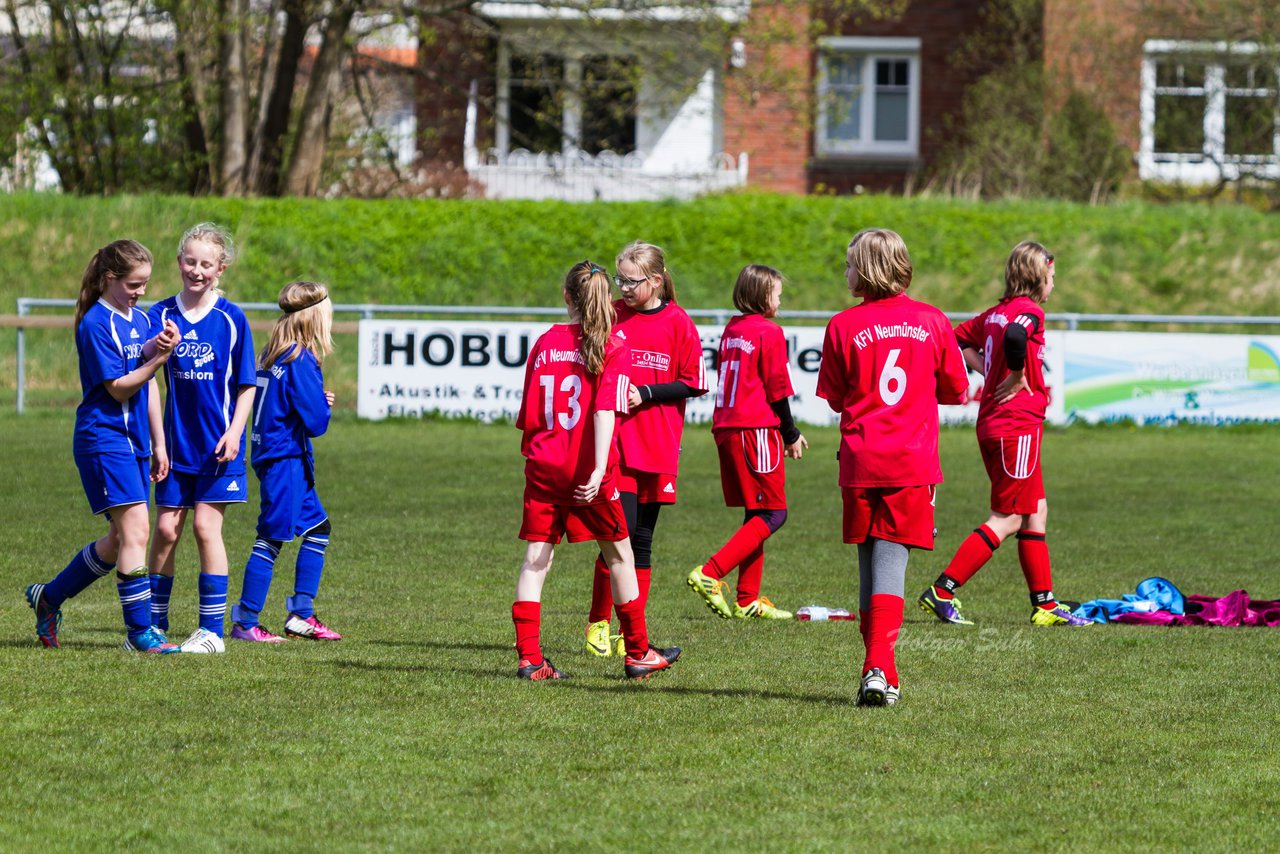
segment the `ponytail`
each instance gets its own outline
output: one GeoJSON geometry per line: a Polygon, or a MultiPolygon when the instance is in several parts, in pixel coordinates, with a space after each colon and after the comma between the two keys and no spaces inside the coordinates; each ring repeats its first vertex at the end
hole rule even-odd
{"type": "Polygon", "coordinates": [[[125,278],[135,269],[143,264],[152,265],[153,258],[149,250],[138,242],[126,238],[112,242],[97,251],[85,269],[77,299],[74,324],[77,328],[88,310],[101,298],[106,287],[108,277],[125,278]]]}
{"type": "Polygon", "coordinates": [[[609,276],[601,266],[588,260],[574,265],[565,277],[564,288],[571,307],[579,318],[582,331],[581,353],[587,373],[594,376],[600,374],[603,369],[605,348],[615,320],[615,312],[611,301],[609,276]]]}
{"type": "Polygon", "coordinates": [[[647,277],[658,276],[662,281],[662,287],[659,298],[672,303],[677,302],[673,280],[666,266],[664,252],[660,247],[640,241],[636,241],[623,249],[616,258],[616,265],[624,261],[635,265],[647,277]]]}

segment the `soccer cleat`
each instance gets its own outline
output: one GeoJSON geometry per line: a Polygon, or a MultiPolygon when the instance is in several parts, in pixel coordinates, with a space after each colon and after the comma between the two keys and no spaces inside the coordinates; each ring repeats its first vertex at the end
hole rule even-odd
{"type": "Polygon", "coordinates": [[[1069,609],[1059,603],[1053,609],[1046,609],[1037,607],[1033,609],[1030,620],[1033,625],[1040,626],[1066,626],[1081,627],[1094,625],[1091,620],[1074,615],[1069,609]]]}
{"type": "Polygon", "coordinates": [[[286,642],[286,638],[271,633],[258,625],[246,629],[239,624],[234,622],[231,635],[232,639],[258,643],[277,644],[286,642]]]}
{"type": "Polygon", "coordinates": [[[203,628],[199,628],[186,640],[179,646],[181,653],[212,654],[226,653],[225,641],[215,633],[203,628]]]}
{"type": "Polygon", "coordinates": [[[959,598],[943,599],[937,596],[931,585],[918,598],[917,603],[921,610],[932,614],[940,621],[955,625],[974,625],[974,623],[963,615],[959,598]]]}
{"type": "Polygon", "coordinates": [[[610,633],[610,623],[607,619],[588,624],[585,632],[586,640],[586,649],[594,655],[601,657],[607,657],[613,654],[613,646],[610,633]]]}
{"type": "Polygon", "coordinates": [[[62,615],[60,609],[50,609],[45,603],[43,598],[44,584],[34,583],[26,587],[25,596],[29,605],[35,613],[37,637],[46,648],[60,648],[58,633],[62,620],[62,615]]]}
{"type": "Polygon", "coordinates": [[[135,634],[127,635],[122,648],[127,651],[161,654],[171,654],[180,652],[180,647],[170,642],[158,628],[151,626],[135,634]]]}
{"type": "Polygon", "coordinates": [[[343,639],[341,635],[324,624],[314,615],[304,619],[291,613],[285,623],[285,636],[316,640],[335,641],[343,639]]]}
{"type": "Polygon", "coordinates": [[[682,650],[678,647],[665,648],[661,649],[650,647],[644,656],[637,658],[628,655],[624,661],[624,669],[626,677],[632,679],[646,679],[654,673],[667,668],[674,664],[680,657],[682,650]]]}
{"type": "Polygon", "coordinates": [[[544,659],[541,664],[535,665],[524,659],[520,660],[517,672],[518,678],[534,681],[566,679],[570,676],[556,669],[549,659],[544,659]]]}
{"type": "Polygon", "coordinates": [[[727,585],[721,580],[712,578],[702,573],[703,565],[699,565],[692,570],[687,577],[687,583],[703,600],[712,611],[722,618],[727,619],[731,618],[732,614],[724,595],[727,585]]]}
{"type": "Polygon", "coordinates": [[[857,703],[860,706],[891,706],[896,704],[900,697],[900,687],[889,685],[883,671],[879,668],[870,668],[862,677],[857,703]]]}
{"type": "Polygon", "coordinates": [[[766,597],[762,597],[744,606],[735,602],[733,613],[734,619],[751,619],[786,620],[793,619],[793,613],[778,608],[766,597]]]}

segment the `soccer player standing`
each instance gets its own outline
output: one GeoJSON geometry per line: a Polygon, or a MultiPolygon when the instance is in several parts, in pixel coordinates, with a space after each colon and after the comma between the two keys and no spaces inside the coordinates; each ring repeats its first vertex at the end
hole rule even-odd
{"type": "Polygon", "coordinates": [[[839,481],[843,502],[843,541],[857,546],[859,573],[859,615],[865,651],[858,701],[859,705],[894,705],[901,695],[894,651],[903,618],[906,567],[910,548],[933,549],[935,485],[943,481],[938,452],[938,403],[957,404],[966,401],[967,374],[952,328],[942,311],[906,296],[913,271],[906,245],[896,232],[871,227],[856,234],[847,250],[846,279],[851,293],[863,301],[831,318],[826,331],[816,392],[840,415],[839,481]]]}
{"type": "Polygon", "coordinates": [[[726,507],[744,507],[743,525],[719,551],[689,573],[686,581],[721,618],[791,619],[792,613],[778,608],[760,592],[764,558],[763,543],[787,521],[784,456],[800,459],[808,444],[793,420],[788,399],[794,394],[787,358],[787,344],[781,328],[770,320],[779,310],[783,277],[772,267],[753,264],[743,268],[734,286],[733,301],[742,314],[731,319],[723,331],[720,342],[713,429],[720,462],[722,486],[726,507]],[[723,577],[738,567],[736,600],[731,610],[725,598],[723,577]]]}
{"type": "Polygon", "coordinates": [[[1031,623],[1038,626],[1091,626],[1092,621],[1075,616],[1055,599],[1046,537],[1047,507],[1041,464],[1042,427],[1049,400],[1042,364],[1045,342],[1043,305],[1055,287],[1054,256],[1038,243],[1025,241],[1014,247],[1006,262],[1004,295],[997,304],[955,329],[967,363],[985,376],[976,429],[979,446],[991,483],[990,500],[991,514],[986,522],[966,538],[943,573],[918,599],[919,606],[945,623],[970,625],[954,592],[974,576],[1006,538],[1016,533],[1019,559],[1032,600],[1031,623]]]}
{"type": "Polygon", "coordinates": [[[153,305],[149,313],[155,330],[172,320],[182,337],[164,370],[167,388],[163,420],[171,474],[156,486],[157,521],[150,554],[152,623],[168,631],[168,610],[175,570],[174,554],[189,512],[194,510],[194,527],[200,566],[198,585],[198,627],[181,646],[183,653],[222,653],[227,592],[228,561],[222,533],[226,505],[247,501],[244,433],[253,405],[256,375],[252,335],[243,311],[225,297],[220,288],[221,277],[234,259],[234,243],[228,231],[212,223],[201,223],[188,230],[180,240],[177,258],[183,290],[153,305]]]}
{"type": "Polygon", "coordinates": [[[614,432],[616,417],[629,411],[626,345],[610,332],[616,315],[609,299],[609,278],[601,266],[585,260],[570,268],[563,285],[563,298],[569,310],[569,323],[554,325],[538,339],[529,355],[517,427],[521,429],[526,481],[520,539],[528,542],[511,611],[515,628],[519,677],[537,681],[566,677],[541,653],[541,592],[554,555],[554,546],[566,535],[570,543],[596,539],[608,570],[625,643],[624,673],[629,678],[644,678],[673,664],[681,656],[679,647],[657,649],[650,647],[645,616],[645,602],[638,583],[618,485],[618,455],[614,432]]]}
{"type": "MultiPolygon", "coordinates": [[[[706,393],[708,389],[700,337],[691,317],[676,303],[674,284],[660,247],[638,241],[625,247],[616,259],[617,274],[614,278],[623,298],[614,303],[617,318],[614,330],[630,350],[625,372],[630,377],[629,412],[617,426],[621,458],[619,484],[633,550],[641,600],[647,602],[650,584],[654,532],[662,505],[674,504],[686,400],[706,393]]],[[[601,557],[596,561],[586,639],[587,650],[604,657],[611,653],[609,623],[613,604],[607,562],[601,557]]]]}
{"type": "Polygon", "coordinates": [[[149,525],[149,479],[162,481],[168,473],[168,460],[160,425],[158,390],[153,375],[170,357],[179,340],[177,327],[168,321],[153,338],[147,315],[136,308],[151,276],[153,259],[148,249],[133,240],[118,240],[97,251],[84,273],[75,313],[75,336],[83,398],[76,412],[73,453],[92,512],[105,516],[110,526],[107,535],[85,546],[51,582],[28,585],[25,595],[36,616],[36,633],[45,647],[60,647],[61,605],[113,570],[127,631],[124,649],[154,653],[175,653],[180,650],[151,624],[150,589],[145,562],[149,525]]]}

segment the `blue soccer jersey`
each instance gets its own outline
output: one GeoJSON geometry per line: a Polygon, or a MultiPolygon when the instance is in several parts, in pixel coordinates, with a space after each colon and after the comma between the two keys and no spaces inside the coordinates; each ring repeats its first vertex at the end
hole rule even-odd
{"type": "Polygon", "coordinates": [[[75,332],[83,399],[77,410],[73,447],[75,455],[117,453],[130,453],[143,459],[152,455],[148,418],[148,392],[146,384],[125,402],[116,401],[110,394],[103,383],[124,377],[144,363],[143,346],[150,336],[150,323],[145,313],[135,308],[125,314],[101,300],[87,310],[75,332]]]}
{"type": "Polygon", "coordinates": [[[301,354],[287,363],[284,355],[267,369],[258,371],[254,414],[251,428],[252,460],[255,466],[277,459],[288,457],[303,457],[310,461],[312,455],[311,438],[322,435],[327,429],[330,419],[330,408],[324,394],[324,382],[319,363],[309,350],[301,347],[301,354]]]}
{"type": "Polygon", "coordinates": [[[245,315],[239,307],[221,296],[199,320],[184,309],[175,295],[156,303],[149,311],[153,334],[159,334],[166,319],[177,324],[181,339],[164,369],[168,390],[164,412],[164,429],[171,466],[175,471],[215,477],[236,476],[245,474],[245,442],[241,442],[237,459],[219,464],[214,453],[218,442],[230,427],[239,390],[243,386],[256,384],[256,373],[252,336],[245,315]]]}

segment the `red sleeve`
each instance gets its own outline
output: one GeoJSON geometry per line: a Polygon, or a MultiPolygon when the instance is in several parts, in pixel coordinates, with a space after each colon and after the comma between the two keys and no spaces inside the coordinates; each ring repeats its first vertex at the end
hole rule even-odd
{"type": "Polygon", "coordinates": [[[678,352],[674,354],[678,362],[673,379],[682,383],[698,393],[689,396],[695,397],[705,393],[709,387],[707,381],[700,336],[691,318],[684,314],[677,338],[677,346],[678,352]]]}
{"type": "Polygon", "coordinates": [[[986,312],[983,313],[964,322],[955,328],[953,336],[961,347],[966,347],[981,351],[983,347],[983,328],[986,312]]]}
{"type": "Polygon", "coordinates": [[[968,378],[967,370],[956,338],[944,316],[940,316],[938,340],[942,350],[937,378],[938,400],[940,404],[961,404],[967,402],[968,378]]]}
{"type": "Polygon", "coordinates": [[[761,351],[760,364],[762,385],[769,403],[791,397],[794,393],[787,356],[787,349],[785,337],[780,327],[772,323],[768,323],[761,341],[761,351]]]}
{"type": "Polygon", "coordinates": [[[833,318],[828,324],[824,338],[821,364],[817,381],[816,394],[827,401],[833,412],[841,412],[843,407],[843,399],[848,386],[847,369],[844,363],[844,349],[837,323],[837,318],[833,318]]]}
{"type": "Polygon", "coordinates": [[[628,396],[630,384],[625,371],[627,349],[613,338],[606,346],[601,374],[593,406],[593,412],[610,411],[625,414],[629,412],[628,396]]]}

